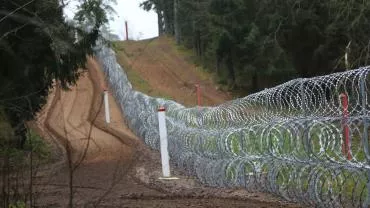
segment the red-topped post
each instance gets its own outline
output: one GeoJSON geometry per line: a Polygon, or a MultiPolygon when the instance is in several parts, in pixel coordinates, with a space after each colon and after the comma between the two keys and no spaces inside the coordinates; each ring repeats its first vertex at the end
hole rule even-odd
{"type": "Polygon", "coordinates": [[[165,113],[166,109],[163,107],[159,107],[158,110],[158,121],[159,125],[160,145],[161,154],[162,166],[162,170],[163,176],[164,178],[168,178],[171,177],[170,170],[169,157],[168,148],[167,133],[166,124],[165,113]]]}
{"type": "Polygon", "coordinates": [[[345,156],[346,156],[349,161],[350,159],[351,161],[352,157],[350,150],[351,145],[350,136],[350,131],[348,123],[349,116],[348,107],[349,103],[348,102],[348,98],[347,94],[343,93],[341,94],[340,95],[341,102],[343,109],[343,116],[342,123],[344,139],[344,143],[342,147],[342,151],[345,156]]]}

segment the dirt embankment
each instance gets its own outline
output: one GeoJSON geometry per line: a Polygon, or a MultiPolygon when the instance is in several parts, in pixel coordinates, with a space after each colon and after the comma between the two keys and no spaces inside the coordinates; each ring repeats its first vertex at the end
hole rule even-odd
{"type": "Polygon", "coordinates": [[[112,96],[109,97],[112,119],[112,123],[108,125],[104,122],[104,109],[102,105],[102,86],[106,86],[103,76],[99,68],[99,64],[93,59],[89,59],[88,69],[79,80],[77,84],[68,91],[63,91],[57,88],[51,93],[47,104],[39,117],[39,127],[62,159],[58,166],[52,165],[47,169],[40,172],[35,180],[36,207],[67,207],[69,195],[70,169],[67,164],[68,158],[66,154],[70,154],[73,164],[73,193],[75,207],[297,207],[266,194],[256,193],[250,193],[244,190],[217,189],[204,187],[195,180],[182,175],[179,171],[174,171],[175,175],[181,178],[177,181],[159,181],[161,167],[159,154],[148,149],[139,139],[134,136],[125,123],[120,110],[112,96]]]}
{"type": "Polygon", "coordinates": [[[196,88],[195,85],[199,84],[201,91],[201,103],[205,106],[211,106],[223,103],[227,100],[231,100],[232,98],[229,93],[219,90],[212,78],[212,75],[204,70],[201,66],[194,64],[191,52],[186,49],[182,49],[174,44],[173,39],[164,36],[158,38],[140,41],[130,41],[116,42],[115,47],[118,62],[124,67],[132,83],[134,88],[152,96],[165,97],[176,101],[187,106],[195,106],[197,102],[196,88]]]}

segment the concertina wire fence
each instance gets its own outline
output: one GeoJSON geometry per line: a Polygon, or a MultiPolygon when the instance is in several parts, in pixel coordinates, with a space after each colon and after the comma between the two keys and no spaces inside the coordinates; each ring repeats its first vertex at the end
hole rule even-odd
{"type": "Polygon", "coordinates": [[[294,202],[298,202],[308,206],[323,207],[367,207],[370,193],[370,158],[368,134],[370,108],[368,100],[369,94],[368,88],[370,67],[324,76],[306,79],[295,79],[283,84],[215,107],[187,108],[173,101],[149,96],[134,90],[125,73],[117,62],[114,51],[103,46],[96,50],[96,55],[101,64],[115,99],[119,104],[132,131],[153,149],[159,150],[159,138],[157,112],[159,106],[165,106],[171,163],[188,174],[196,176],[202,183],[216,187],[242,187],[252,191],[260,191],[272,193],[294,202]]]}

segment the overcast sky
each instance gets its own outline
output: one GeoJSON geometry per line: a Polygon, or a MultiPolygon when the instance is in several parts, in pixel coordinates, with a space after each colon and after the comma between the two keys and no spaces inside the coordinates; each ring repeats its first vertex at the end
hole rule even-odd
{"type": "MultiPolygon", "coordinates": [[[[126,38],[125,37],[125,21],[128,21],[129,33],[129,38],[137,40],[140,39],[146,39],[158,36],[158,31],[157,16],[155,12],[147,12],[140,8],[139,4],[145,0],[117,0],[117,5],[112,5],[118,14],[114,16],[114,21],[110,21],[109,25],[113,33],[117,35],[122,39],[126,38]]],[[[65,11],[65,13],[69,18],[73,18],[73,14],[75,10],[76,4],[71,3],[65,11]]]]}

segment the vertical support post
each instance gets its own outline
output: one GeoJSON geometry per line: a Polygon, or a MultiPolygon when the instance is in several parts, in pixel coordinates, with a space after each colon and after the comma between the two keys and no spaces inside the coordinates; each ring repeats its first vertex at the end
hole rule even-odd
{"type": "Polygon", "coordinates": [[[105,114],[105,119],[107,124],[111,123],[110,122],[110,115],[109,106],[108,91],[106,90],[104,90],[104,98],[105,114]]]}
{"type": "Polygon", "coordinates": [[[125,21],[125,26],[126,38],[127,42],[129,40],[128,33],[128,23],[129,22],[125,21]]]}
{"type": "Polygon", "coordinates": [[[311,157],[312,153],[312,147],[310,139],[310,130],[308,125],[309,123],[308,118],[307,120],[308,114],[308,104],[306,103],[307,101],[305,90],[305,85],[306,81],[303,77],[300,81],[301,82],[299,88],[300,86],[300,95],[302,102],[301,100],[301,105],[303,116],[303,130],[303,140],[302,142],[307,155],[310,157],[311,157]]]}
{"type": "Polygon", "coordinates": [[[165,115],[165,109],[164,107],[160,107],[158,110],[159,133],[160,135],[160,148],[161,152],[162,168],[163,177],[166,178],[167,178],[171,177],[170,170],[169,159],[168,146],[167,133],[165,115]]]}
{"type": "Polygon", "coordinates": [[[344,143],[342,147],[342,151],[345,156],[346,156],[349,161],[350,159],[351,161],[352,157],[350,150],[351,147],[350,134],[348,123],[349,116],[348,107],[348,98],[347,94],[343,93],[339,95],[340,96],[343,109],[343,116],[342,123],[344,138],[344,143]]]}
{"type": "Polygon", "coordinates": [[[175,34],[176,44],[180,44],[181,42],[181,32],[180,32],[181,30],[179,26],[179,0],[174,0],[174,28],[175,34]]]}
{"type": "Polygon", "coordinates": [[[306,117],[307,117],[306,100],[306,95],[304,89],[304,87],[305,79],[303,78],[299,80],[301,81],[300,85],[300,92],[302,103],[301,102],[301,107],[303,111],[303,115],[306,117]]]}
{"type": "Polygon", "coordinates": [[[197,99],[197,105],[200,106],[201,106],[201,93],[200,84],[196,84],[195,87],[196,87],[197,99]]]}

